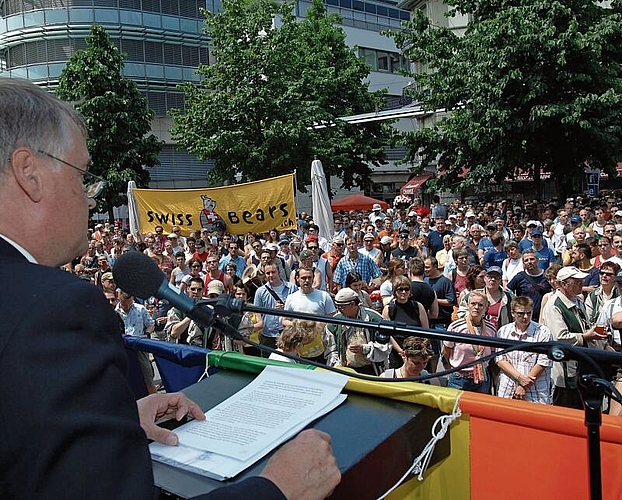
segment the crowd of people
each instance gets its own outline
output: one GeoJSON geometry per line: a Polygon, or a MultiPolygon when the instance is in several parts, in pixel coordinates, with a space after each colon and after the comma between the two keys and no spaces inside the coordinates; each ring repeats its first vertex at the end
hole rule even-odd
{"type": "MultiPolygon", "coordinates": [[[[463,204],[458,200],[446,206],[435,196],[429,208],[416,198],[408,208],[382,210],[378,204],[370,210],[335,214],[332,234],[324,236],[307,212],[299,214],[297,231],[235,234],[194,231],[184,235],[177,225],[166,235],[163,226],[134,238],[118,226],[97,224],[88,250],[73,271],[98,285],[108,294],[114,293],[110,270],[119,254],[129,251],[142,251],[154,259],[173,285],[194,298],[214,298],[226,293],[265,308],[312,313],[324,318],[315,322],[284,319],[276,315],[245,314],[231,319],[243,335],[258,343],[332,366],[346,366],[366,375],[400,377],[455,368],[454,372],[431,383],[533,402],[582,408],[577,386],[576,362],[554,363],[545,356],[521,351],[510,352],[471,367],[462,366],[495,353],[488,347],[462,343],[429,341],[417,335],[395,334],[387,343],[378,340],[375,329],[335,325],[325,319],[334,315],[376,323],[384,319],[424,328],[534,342],[559,340],[596,349],[620,350],[620,330],[614,326],[614,315],[622,310],[618,289],[622,286],[622,212],[614,198],[566,200],[562,207],[536,202],[515,205],[508,201],[463,204]]],[[[186,318],[179,311],[153,299],[143,305],[129,304],[140,312],[140,328],[130,317],[122,291],[116,309],[124,321],[126,334],[155,336],[163,340],[269,356],[242,342],[235,342],[186,318]]],[[[150,390],[156,391],[147,359],[143,369],[150,390]]],[[[607,373],[613,381],[621,377],[608,366],[607,373]]],[[[613,403],[611,412],[620,412],[619,405],[613,403]]]]}

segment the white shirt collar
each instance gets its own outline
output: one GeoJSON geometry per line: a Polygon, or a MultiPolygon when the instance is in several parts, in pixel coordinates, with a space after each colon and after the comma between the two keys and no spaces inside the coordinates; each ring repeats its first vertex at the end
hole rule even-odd
{"type": "Polygon", "coordinates": [[[16,242],[1,234],[0,233],[0,237],[12,246],[18,251],[30,262],[35,264],[39,264],[38,263],[32,254],[16,242]]]}

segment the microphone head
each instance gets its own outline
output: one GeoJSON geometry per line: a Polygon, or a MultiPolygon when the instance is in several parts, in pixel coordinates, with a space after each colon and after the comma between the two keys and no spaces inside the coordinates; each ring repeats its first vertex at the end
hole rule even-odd
{"type": "Polygon", "coordinates": [[[166,279],[165,275],[153,260],[143,253],[136,251],[132,251],[119,256],[114,264],[113,273],[116,284],[121,290],[141,299],[146,299],[155,295],[162,284],[166,279]]]}

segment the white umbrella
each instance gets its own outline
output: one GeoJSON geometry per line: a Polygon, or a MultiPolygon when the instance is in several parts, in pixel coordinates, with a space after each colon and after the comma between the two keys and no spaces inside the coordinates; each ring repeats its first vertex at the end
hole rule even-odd
{"type": "Polygon", "coordinates": [[[130,233],[133,234],[137,241],[140,241],[140,224],[139,220],[138,209],[133,193],[133,191],[136,187],[136,182],[132,180],[128,182],[127,194],[128,202],[128,216],[130,229],[130,233]]]}
{"type": "Polygon", "coordinates": [[[326,179],[321,161],[316,159],[312,162],[311,171],[312,197],[312,214],[314,223],[318,225],[319,229],[319,235],[331,240],[334,230],[333,217],[327,189],[326,179]]]}

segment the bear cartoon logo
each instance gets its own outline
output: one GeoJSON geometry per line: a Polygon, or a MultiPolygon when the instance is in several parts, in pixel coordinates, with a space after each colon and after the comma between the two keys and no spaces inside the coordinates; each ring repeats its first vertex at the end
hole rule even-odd
{"type": "Polygon", "coordinates": [[[201,227],[211,233],[219,231],[224,231],[226,227],[224,220],[215,210],[216,206],[216,202],[207,195],[201,195],[203,208],[200,215],[200,219],[201,227]]]}

